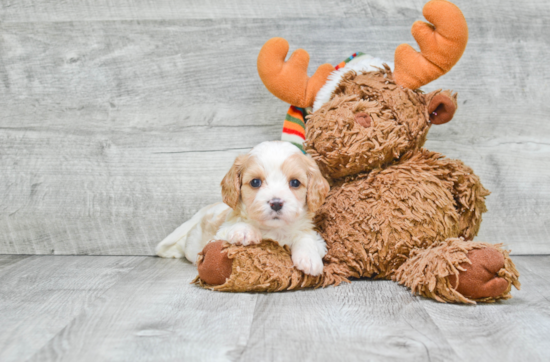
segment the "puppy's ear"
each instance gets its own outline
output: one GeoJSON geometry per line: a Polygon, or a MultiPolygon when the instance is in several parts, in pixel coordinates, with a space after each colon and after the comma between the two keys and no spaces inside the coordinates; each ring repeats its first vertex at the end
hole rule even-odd
{"type": "Polygon", "coordinates": [[[234,209],[237,205],[240,197],[241,181],[241,174],[243,167],[244,163],[248,157],[247,155],[241,155],[237,157],[232,166],[221,182],[222,194],[223,202],[229,206],[234,209]]]}
{"type": "Polygon", "coordinates": [[[309,211],[315,213],[323,203],[330,189],[329,183],[327,181],[322,175],[320,170],[318,166],[314,160],[310,157],[304,156],[306,160],[308,167],[308,179],[306,199],[307,199],[307,204],[309,211]]]}

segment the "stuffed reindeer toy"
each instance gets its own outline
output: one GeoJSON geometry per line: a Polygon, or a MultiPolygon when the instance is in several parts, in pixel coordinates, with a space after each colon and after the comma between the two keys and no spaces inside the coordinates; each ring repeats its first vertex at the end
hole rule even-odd
{"type": "Polygon", "coordinates": [[[447,73],[464,53],[468,38],[467,23],[460,10],[452,3],[442,0],[432,0],[424,6],[423,14],[430,23],[414,22],[412,33],[420,48],[420,53],[404,43],[395,50],[395,64],[358,53],[336,67],[326,64],[320,66],[312,77],[307,76],[308,53],[299,49],[285,62],[289,46],[283,38],[273,38],[264,45],[258,56],[258,72],[267,89],[292,106],[286,118],[283,137],[303,148],[317,163],[323,175],[331,184],[330,192],[314,217],[317,230],[327,243],[323,273],[318,276],[307,275],[293,266],[289,249],[279,246],[275,240],[263,240],[260,244],[246,246],[230,245],[221,240],[210,242],[199,255],[197,284],[217,291],[265,291],[269,292],[336,285],[354,278],[391,279],[411,289],[414,293],[443,302],[470,303],[509,299],[512,285],[519,289],[518,272],[503,245],[473,241],[486,210],[485,199],[489,194],[471,168],[460,162],[423,148],[430,126],[450,122],[457,108],[457,95],[448,90],[425,93],[418,88],[447,73]]]}

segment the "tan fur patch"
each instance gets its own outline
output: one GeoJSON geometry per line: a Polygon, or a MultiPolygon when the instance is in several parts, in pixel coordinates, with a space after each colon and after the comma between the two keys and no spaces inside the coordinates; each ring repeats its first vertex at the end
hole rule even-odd
{"type": "Polygon", "coordinates": [[[242,173],[241,200],[250,214],[254,215],[260,213],[260,211],[254,208],[254,201],[257,193],[260,188],[255,188],[250,185],[250,182],[254,179],[259,179],[262,181],[262,185],[264,184],[266,176],[263,168],[257,160],[256,156],[250,156],[246,163],[243,167],[242,173]]]}
{"type": "Polygon", "coordinates": [[[223,202],[232,208],[237,207],[240,197],[241,187],[241,175],[242,171],[250,157],[249,155],[239,155],[235,160],[232,166],[228,172],[224,177],[221,183],[222,192],[222,196],[223,202]]]}
{"type": "Polygon", "coordinates": [[[294,179],[298,180],[301,183],[299,187],[295,188],[290,188],[292,192],[296,198],[302,205],[306,204],[307,189],[308,181],[308,163],[303,159],[307,159],[307,157],[301,154],[295,154],[286,159],[283,163],[281,167],[282,172],[287,176],[287,183],[294,179]]]}
{"type": "Polygon", "coordinates": [[[303,188],[301,187],[291,191],[293,191],[298,200],[306,202],[310,212],[315,213],[324,201],[327,194],[328,194],[330,187],[327,181],[322,175],[318,166],[311,158],[301,154],[295,154],[283,163],[282,170],[288,176],[288,180],[297,179],[302,183],[303,188]]]}

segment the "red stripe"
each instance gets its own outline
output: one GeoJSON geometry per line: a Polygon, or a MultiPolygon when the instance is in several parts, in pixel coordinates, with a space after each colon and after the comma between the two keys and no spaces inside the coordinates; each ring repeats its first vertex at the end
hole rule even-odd
{"type": "Polygon", "coordinates": [[[342,62],[338,64],[338,67],[339,69],[344,67],[348,64],[347,63],[346,61],[342,61],[342,62]]]}
{"type": "Polygon", "coordinates": [[[283,127],[283,133],[289,134],[293,134],[299,136],[303,139],[305,139],[305,134],[295,130],[290,129],[285,127],[284,129],[283,127]]]}
{"type": "Polygon", "coordinates": [[[287,113],[288,114],[294,118],[298,119],[303,122],[304,122],[303,115],[300,110],[293,106],[292,105],[287,113]]]}

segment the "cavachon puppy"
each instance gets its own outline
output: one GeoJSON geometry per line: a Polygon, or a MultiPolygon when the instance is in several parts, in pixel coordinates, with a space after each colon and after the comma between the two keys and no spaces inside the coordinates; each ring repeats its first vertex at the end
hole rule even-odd
{"type": "Polygon", "coordinates": [[[218,203],[205,207],[163,240],[156,248],[157,255],[167,258],[186,258],[193,263],[197,262],[198,255],[211,240],[224,240],[230,243],[243,245],[258,244],[264,239],[276,240],[281,246],[289,245],[293,263],[297,268],[310,275],[321,275],[323,268],[322,259],[326,253],[326,243],[314,229],[313,217],[318,208],[322,205],[329,190],[329,184],[323,177],[316,163],[291,143],[278,141],[262,142],[248,153],[237,157],[232,167],[221,182],[223,203],[218,203]]]}

